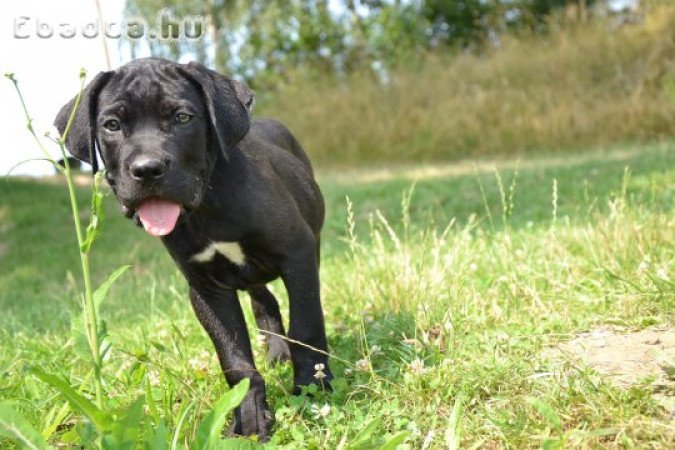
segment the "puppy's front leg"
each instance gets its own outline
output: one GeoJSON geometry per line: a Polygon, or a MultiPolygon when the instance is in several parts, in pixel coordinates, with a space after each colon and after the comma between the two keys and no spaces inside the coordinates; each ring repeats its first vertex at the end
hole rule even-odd
{"type": "Polygon", "coordinates": [[[266,400],[264,379],[256,369],[243,313],[235,290],[223,289],[197,289],[190,287],[191,303],[198,318],[213,342],[228,385],[233,386],[245,378],[250,378],[250,390],[241,404],[235,411],[235,421],[231,430],[233,434],[244,435],[257,435],[262,442],[268,440],[274,419],[266,400]]]}
{"type": "MultiPolygon", "coordinates": [[[[317,242],[313,242],[302,247],[284,263],[282,277],[289,296],[289,338],[327,353],[327,342],[320,296],[319,270],[316,255],[317,242]]],[[[332,375],[328,367],[328,359],[325,353],[316,352],[309,347],[290,342],[291,356],[294,368],[294,393],[299,393],[299,386],[305,386],[313,383],[322,385],[329,389],[332,375]],[[322,364],[325,377],[321,380],[314,377],[317,373],[316,364],[322,364]]]]}

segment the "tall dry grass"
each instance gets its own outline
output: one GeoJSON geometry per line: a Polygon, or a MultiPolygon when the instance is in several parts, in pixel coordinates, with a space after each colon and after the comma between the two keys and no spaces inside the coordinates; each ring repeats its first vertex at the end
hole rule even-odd
{"type": "Polygon", "coordinates": [[[644,22],[615,28],[602,21],[567,26],[548,37],[507,37],[499,48],[488,55],[426,55],[417,66],[397,70],[390,74],[390,83],[384,85],[370,76],[356,73],[345,80],[293,78],[276,93],[262,92],[259,113],[279,117],[288,124],[318,163],[344,165],[393,161],[448,160],[466,157],[495,156],[543,152],[561,152],[622,142],[644,141],[675,136],[675,5],[666,3],[654,5],[645,15],[644,22]]]}

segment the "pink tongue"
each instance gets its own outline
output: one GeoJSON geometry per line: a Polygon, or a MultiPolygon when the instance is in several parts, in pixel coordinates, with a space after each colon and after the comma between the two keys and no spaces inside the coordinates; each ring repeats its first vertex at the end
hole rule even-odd
{"type": "Polygon", "coordinates": [[[174,228],[180,213],[180,207],[178,204],[163,200],[157,199],[151,199],[144,202],[138,207],[138,213],[146,232],[153,236],[163,236],[172,232],[174,228]]]}

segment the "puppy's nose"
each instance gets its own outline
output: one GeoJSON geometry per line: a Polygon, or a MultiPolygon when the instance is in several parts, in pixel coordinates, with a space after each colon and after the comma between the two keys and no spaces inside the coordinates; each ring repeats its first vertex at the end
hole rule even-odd
{"type": "Polygon", "coordinates": [[[147,157],[139,157],[130,165],[130,170],[132,177],[139,181],[155,181],[160,179],[166,174],[167,165],[162,161],[158,159],[147,157]]]}

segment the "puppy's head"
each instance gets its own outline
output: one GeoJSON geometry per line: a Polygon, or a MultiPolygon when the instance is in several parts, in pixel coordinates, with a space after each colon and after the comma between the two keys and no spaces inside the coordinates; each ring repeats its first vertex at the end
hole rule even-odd
{"type": "MultiPolygon", "coordinates": [[[[195,63],[184,65],[156,58],[149,58],[132,62],[113,71],[99,73],[89,84],[83,92],[66,140],[66,147],[73,155],[97,168],[96,146],[106,169],[106,177],[127,216],[138,218],[151,235],[166,235],[172,231],[181,212],[195,209],[201,201],[216,161],[228,162],[230,150],[247,134],[250,125],[249,112],[253,102],[253,94],[246,86],[195,63]]],[[[74,98],[62,108],[54,121],[60,133],[64,132],[76,103],[74,98]]]]}

